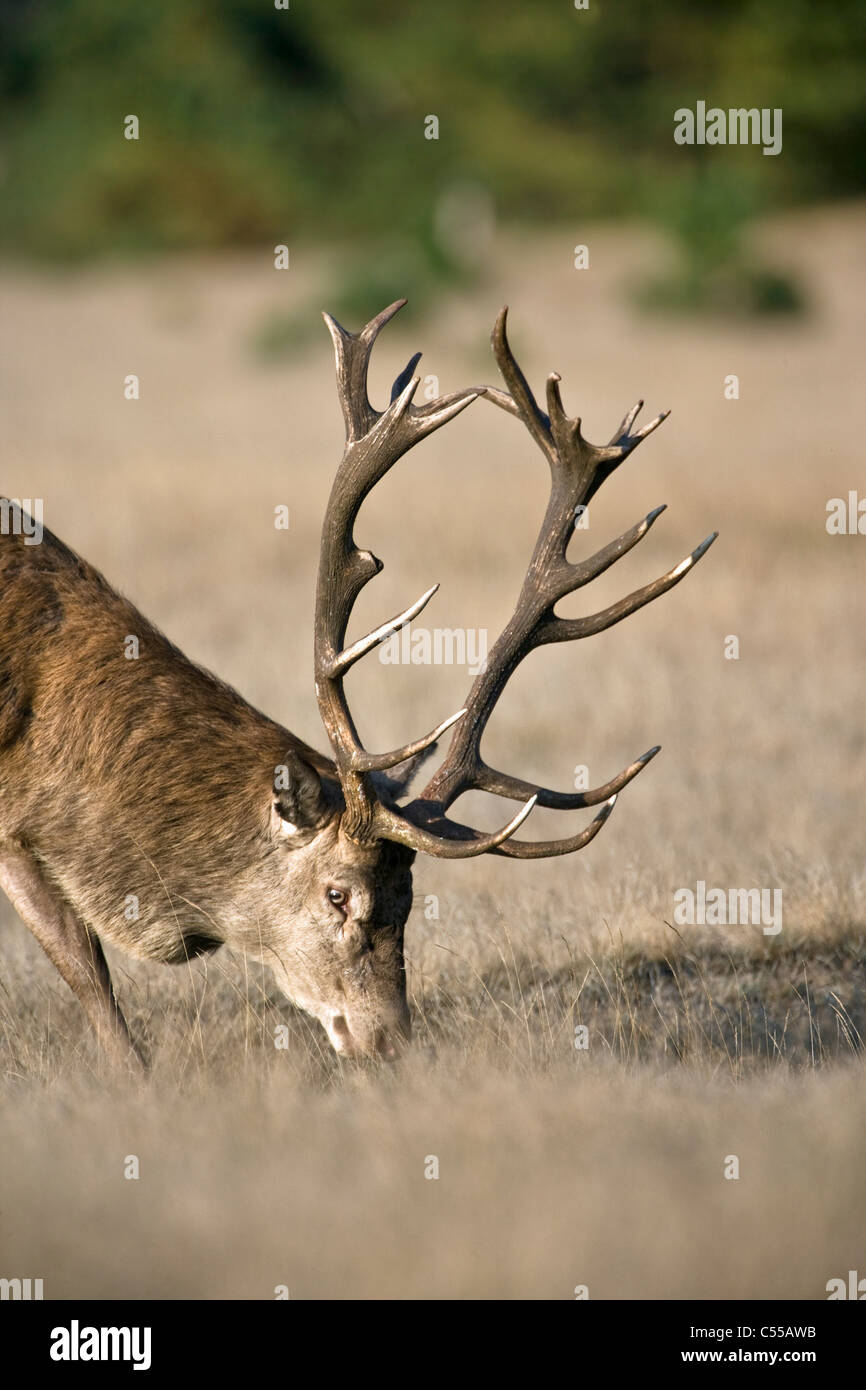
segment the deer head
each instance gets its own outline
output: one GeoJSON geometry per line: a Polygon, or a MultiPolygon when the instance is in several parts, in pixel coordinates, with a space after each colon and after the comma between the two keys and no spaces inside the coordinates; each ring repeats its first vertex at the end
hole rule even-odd
{"type": "Polygon", "coordinates": [[[400,299],[354,335],[325,314],[335,347],[338,387],[347,440],[327,506],[322,535],[315,618],[315,675],[318,706],[333,749],[333,772],[320,773],[301,759],[274,803],[275,829],[291,862],[291,891],[294,904],[292,970],[282,982],[289,996],[323,1022],[337,1051],[393,1057],[409,1033],[402,938],[411,903],[411,865],[416,851],[454,860],[488,853],[517,859],[569,854],[587,846],[610,816],[618,794],[660,751],[654,746],[599,788],[573,793],[556,792],[495,770],[484,762],[479,748],[489,718],[512,672],[530,652],[545,644],[584,638],[610,627],[677,584],[711,546],[715,532],[668,573],[592,616],[565,620],[554,613],[556,603],[603,572],[645,536],[664,508],[659,507],[588,559],[573,564],[566,557],[577,511],[666,415],[632,432],[642,401],[628,413],[610,443],[596,447],[582,437],[579,421],[564,414],[556,373],[547,378],[547,413],[541,410],[511,352],[506,335],[506,308],[501,311],[491,336],[494,353],[508,392],[485,386],[460,391],[416,407],[418,353],[396,379],[387,409],[378,412],[367,398],[369,356],[380,330],[406,302],[400,299]],[[354,527],[363,500],[403,454],[482,396],[521,420],[551,466],[551,495],[514,613],[469,691],[464,707],[419,739],[384,754],[365,751],[349,710],[343,681],[355,663],[424,610],[439,586],[435,585],[402,612],[354,642],[345,641],[351,613],[360,591],[382,568],[381,560],[355,544],[354,527]],[[516,815],[494,834],[484,834],[447,815],[453,802],[471,788],[522,803],[516,815]],[[514,838],[536,804],[563,810],[601,808],[580,832],[549,842],[514,838]],[[447,757],[418,797],[398,806],[411,772],[448,729],[452,731],[447,757]]]}

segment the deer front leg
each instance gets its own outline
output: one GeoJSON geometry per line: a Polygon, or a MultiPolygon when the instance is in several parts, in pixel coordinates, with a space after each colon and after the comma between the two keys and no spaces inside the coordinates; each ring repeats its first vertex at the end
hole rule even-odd
{"type": "Polygon", "coordinates": [[[0,841],[0,884],[17,912],[30,929],[84,1009],[97,1035],[99,1046],[113,1062],[142,1066],[143,1060],[131,1037],[125,1020],[116,1002],[108,966],[99,940],[46,877],[37,859],[22,845],[0,841]]]}

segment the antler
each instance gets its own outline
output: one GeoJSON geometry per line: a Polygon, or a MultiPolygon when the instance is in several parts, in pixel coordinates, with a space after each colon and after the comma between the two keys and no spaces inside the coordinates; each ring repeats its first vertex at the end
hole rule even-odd
{"type": "Polygon", "coordinates": [[[617,795],[660,751],[654,746],[603,786],[575,794],[560,793],[493,770],[481,759],[480,741],[494,707],[515,667],[535,648],[550,643],[587,637],[608,628],[676,585],[704,554],[716,537],[715,531],[671,571],[605,609],[585,618],[565,619],[554,615],[555,603],[605,571],[645,536],[665,507],[656,508],[624,534],[581,563],[570,563],[565,556],[579,506],[585,506],[620,463],[668,416],[666,411],[632,434],[631,429],[643,404],[640,400],[624,418],[614,438],[605,446],[590,445],[581,434],[581,420],[567,417],[561,401],[558,373],[547,379],[547,415],[539,407],[511,351],[506,334],[507,307],[501,310],[492,333],[492,346],[509,394],[489,386],[484,393],[491,401],[522,420],[549,462],[552,481],[550,499],[513,617],[491,650],[485,670],[476,678],[466,702],[466,712],[455,731],[446,759],[416,802],[433,823],[463,793],[472,788],[519,800],[532,795],[540,805],[564,810],[606,804],[587,828],[570,838],[541,842],[506,841],[493,848],[496,853],[524,859],[573,853],[594,838],[611,812],[617,795]]]}
{"type": "Polygon", "coordinates": [[[412,375],[421,353],[415,355],[393,383],[390,405],[378,413],[368,401],[367,374],[371,350],[380,330],[406,303],[401,299],[384,310],[357,335],[348,332],[329,315],[323,315],[335,345],[338,389],[346,427],[346,448],[332,488],[323,527],[316,602],[315,645],[316,692],[321,715],[332,744],[346,806],[343,828],[350,837],[360,841],[385,837],[442,858],[470,857],[497,847],[521,825],[535,803],[534,795],[511,821],[494,835],[480,836],[439,816],[436,835],[378,800],[370,773],[391,768],[428,748],[465,713],[459,711],[422,738],[383,755],[364,751],[347,705],[343,683],[346,673],[360,658],[421,612],[438,588],[436,584],[401,613],[349,646],[344,645],[349,616],[361,590],[382,568],[382,562],[369,551],[357,548],[352,533],[363,499],[407,450],[457,415],[482,393],[484,388],[459,391],[419,407],[411,404],[420,380],[412,375]]]}
{"type": "Polygon", "coordinates": [[[602,787],[579,793],[559,793],[492,770],[480,757],[480,742],[490,715],[512,672],[530,651],[543,644],[588,636],[616,623],[679,582],[717,536],[713,533],[672,571],[598,613],[582,619],[561,619],[553,612],[556,602],[606,570],[645,535],[665,507],[660,507],[589,559],[575,565],[565,559],[577,507],[585,504],[634,447],[664,420],[667,412],[631,435],[641,401],[626,417],[608,446],[592,446],[581,436],[579,419],[568,419],[562,407],[557,373],[547,379],[547,415],[540,410],[506,340],[506,309],[501,310],[492,335],[494,351],[510,395],[491,387],[468,388],[418,408],[411,403],[420,379],[411,376],[421,354],[416,354],[395,381],[387,410],[375,412],[367,397],[367,370],[372,346],[381,328],[407,302],[400,299],[354,336],[325,314],[335,344],[338,386],[346,426],[346,449],[331,492],[323,532],[316,605],[315,669],[318,704],[332,744],[346,804],[345,830],[353,839],[388,838],[437,857],[456,858],[491,852],[529,859],[569,853],[584,847],[601,829],[620,791],[660,750],[653,747],[602,787]],[[551,497],[514,615],[492,649],[485,670],[475,679],[465,706],[424,737],[387,754],[371,755],[363,749],[347,706],[342,679],[355,662],[423,610],[439,586],[432,587],[409,608],[348,647],[343,646],[350,612],[361,589],[383,567],[377,558],[355,546],[352,528],[364,498],[406,450],[452,418],[481,394],[523,421],[549,461],[552,479],[551,497]],[[378,800],[371,776],[426,750],[450,727],[456,726],[446,760],[419,797],[399,812],[378,800]],[[526,802],[516,816],[497,833],[487,836],[444,815],[459,796],[471,788],[526,802]],[[587,828],[567,839],[541,842],[516,841],[511,838],[536,804],[566,810],[606,803],[587,828]]]}

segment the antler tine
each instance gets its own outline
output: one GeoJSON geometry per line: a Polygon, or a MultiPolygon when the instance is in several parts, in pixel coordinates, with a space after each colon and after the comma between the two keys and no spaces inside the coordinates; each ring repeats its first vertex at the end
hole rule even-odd
{"type": "MultiPolygon", "coordinates": [[[[359,440],[373,427],[378,415],[369,402],[367,390],[368,364],[373,345],[381,329],[406,303],[406,299],[399,299],[378,314],[357,334],[351,333],[327,312],[323,312],[323,318],[331,334],[335,350],[339,394],[346,427],[347,441],[359,440]]],[[[417,363],[419,353],[412,365],[417,363]]]]}
{"type": "Polygon", "coordinates": [[[436,583],[407,608],[399,614],[337,654],[327,667],[326,674],[330,676],[343,675],[362,657],[419,614],[438,590],[440,586],[436,583]]]}
{"type": "Polygon", "coordinates": [[[707,551],[718,536],[718,532],[712,532],[686,557],[667,573],[599,612],[584,618],[566,619],[551,615],[540,629],[538,639],[540,643],[568,640],[594,635],[618,623],[679,583],[707,551]]]}
{"type": "MultiPolygon", "coordinates": [[[[523,420],[533,437],[553,465],[556,459],[551,437],[549,419],[540,409],[522,371],[513,355],[508,341],[506,329],[508,309],[507,304],[499,312],[491,336],[492,347],[503,378],[510,391],[514,410],[523,420]]],[[[503,405],[499,391],[490,397],[499,405],[503,405]]]]}
{"type": "Polygon", "coordinates": [[[428,734],[417,740],[385,754],[369,754],[365,752],[358,755],[355,765],[357,771],[386,771],[433,747],[441,736],[460,719],[466,714],[465,709],[461,709],[443,721],[428,734]]]}
{"type": "Polygon", "coordinates": [[[571,837],[558,840],[531,842],[510,839],[491,850],[492,853],[513,858],[529,859],[555,857],[576,852],[583,848],[594,839],[608,819],[616,803],[617,797],[613,794],[585,829],[571,837]]]}
{"type": "Polygon", "coordinates": [[[568,418],[562,403],[559,374],[551,373],[546,384],[547,413],[542,412],[512,352],[506,333],[507,307],[498,316],[491,336],[494,353],[509,394],[488,386],[484,395],[494,404],[521,419],[550,463],[552,479],[549,503],[512,618],[491,650],[486,669],[477,676],[466,701],[466,712],[455,730],[444,762],[407,812],[411,818],[425,817],[429,823],[442,823],[445,811],[465,790],[476,789],[519,800],[533,794],[540,805],[560,810],[606,803],[591,824],[572,838],[534,843],[507,839],[490,852],[529,859],[574,852],[592,840],[609,815],[617,795],[655,756],[659,747],[652,748],[603,786],[583,793],[561,793],[497,772],[484,764],[479,746],[493,709],[513,671],[532,650],[548,643],[585,637],[612,625],[676,585],[704,554],[716,537],[715,531],[673,570],[600,612],[587,618],[561,619],[553,613],[557,602],[607,569],[646,536],[665,507],[657,507],[638,523],[581,564],[568,562],[567,553],[578,507],[584,507],[608,476],[667,417],[667,411],[631,434],[642,400],[628,412],[608,445],[595,447],[582,436],[580,418],[568,418]]]}
{"type": "Polygon", "coordinates": [[[524,800],[534,794],[538,805],[545,808],[562,810],[587,808],[608,800],[617,794],[637,776],[660,751],[660,746],[656,745],[641,756],[602,786],[584,791],[571,793],[562,793],[498,772],[482,762],[478,766],[475,782],[476,789],[515,800],[524,800]]]}
{"type": "Polygon", "coordinates": [[[477,857],[482,854],[496,851],[505,844],[530,814],[538,798],[532,795],[512,819],[498,831],[486,835],[442,816],[426,824],[381,805],[377,806],[376,829],[381,836],[437,858],[452,859],[477,857]]]}
{"type": "Polygon", "coordinates": [[[392,402],[403,392],[412,379],[415,368],[420,360],[422,353],[419,351],[412,356],[403,371],[399,373],[393,384],[390,398],[392,402]]]}

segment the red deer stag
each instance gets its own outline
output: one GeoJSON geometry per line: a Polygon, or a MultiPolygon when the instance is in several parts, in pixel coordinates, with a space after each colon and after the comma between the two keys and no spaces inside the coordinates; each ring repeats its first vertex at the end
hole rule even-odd
{"type": "Polygon", "coordinates": [[[592,616],[566,619],[553,612],[558,601],[605,571],[648,533],[662,506],[586,560],[566,559],[576,512],[665,415],[632,432],[640,402],[605,447],[589,444],[563,408],[557,374],[548,377],[546,414],[537,403],[508,345],[504,308],[492,333],[493,350],[508,392],[479,386],[415,406],[417,354],[396,379],[387,409],[376,411],[367,397],[368,360],[378,333],[406,301],[398,301],[353,335],[328,316],[347,437],[323,525],[315,620],[315,689],[334,759],[323,756],[247,704],[234,690],[188,660],[93,569],[46,530],[39,545],[21,534],[27,524],[15,503],[4,503],[0,559],[0,885],[82,1004],[106,1053],[128,1060],[140,1057],[115,998],[102,944],[108,941],[139,957],[176,964],[225,944],[269,965],[288,998],[321,1021],[338,1053],[393,1058],[409,1035],[403,948],[415,851],[453,860],[488,853],[519,859],[568,854],[586,847],[604,824],[619,793],[659,751],[652,748],[600,788],[574,793],[552,791],[490,768],[479,748],[490,715],[511,673],[531,651],[546,644],[584,638],[608,628],[679,583],[716,538],[714,533],[670,572],[592,616]],[[365,751],[347,704],[343,682],[352,665],[421,612],[436,588],[368,635],[346,644],[349,617],[360,590],[383,566],[353,540],[357,515],[366,496],[407,450],[451,420],[481,395],[521,420],[551,465],[551,497],[516,607],[460,710],[422,738],[385,754],[365,751]],[[518,813],[495,834],[483,834],[448,817],[449,806],[471,787],[522,803],[518,813]],[[563,839],[535,842],[514,836],[535,805],[559,809],[602,808],[584,829],[563,839]],[[450,728],[450,748],[441,766],[417,799],[398,804],[419,761],[450,728]],[[127,660],[128,636],[139,639],[138,659],[127,660]]]}

